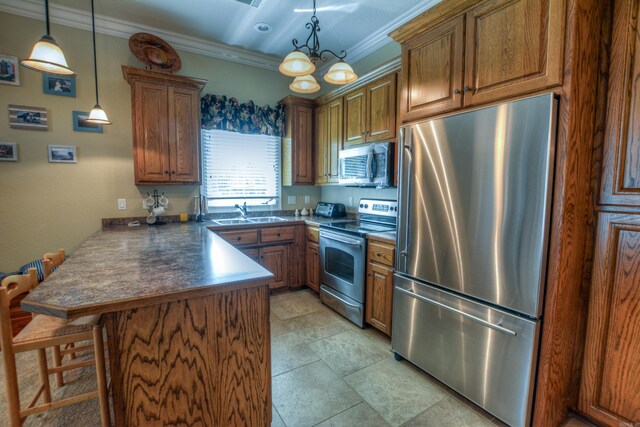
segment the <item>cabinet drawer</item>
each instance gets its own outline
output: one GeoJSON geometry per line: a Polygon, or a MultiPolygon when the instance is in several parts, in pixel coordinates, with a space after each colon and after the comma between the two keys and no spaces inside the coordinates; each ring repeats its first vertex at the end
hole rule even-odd
{"type": "Polygon", "coordinates": [[[379,263],[390,267],[394,266],[395,253],[395,249],[391,246],[383,244],[378,242],[374,242],[370,241],[368,245],[368,258],[370,261],[379,263]]]}
{"type": "Polygon", "coordinates": [[[307,227],[307,235],[306,240],[309,242],[319,243],[319,230],[315,228],[313,228],[307,227]]]}
{"type": "Polygon", "coordinates": [[[223,232],[219,233],[220,237],[233,244],[237,245],[241,245],[254,244],[258,243],[258,230],[243,230],[223,232]]]}
{"type": "Polygon", "coordinates": [[[276,227],[272,228],[266,228],[261,230],[261,242],[264,243],[284,241],[289,241],[294,239],[295,232],[293,227],[276,227]]]}

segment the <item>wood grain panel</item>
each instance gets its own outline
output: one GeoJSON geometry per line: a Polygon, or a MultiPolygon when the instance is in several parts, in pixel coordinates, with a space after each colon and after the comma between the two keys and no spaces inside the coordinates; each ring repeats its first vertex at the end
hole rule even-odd
{"type": "Polygon", "coordinates": [[[637,425],[640,421],[640,217],[636,215],[601,214],[599,218],[598,234],[595,253],[584,366],[579,409],[603,424],[610,425],[637,425]]]}
{"type": "Polygon", "coordinates": [[[136,84],[132,93],[133,99],[132,105],[134,137],[135,176],[136,183],[157,181],[161,182],[169,180],[169,175],[168,116],[168,88],[149,83],[140,82],[136,84]]]}
{"type": "Polygon", "coordinates": [[[295,236],[295,227],[288,226],[290,227],[273,227],[261,229],[260,234],[260,239],[262,243],[267,243],[289,241],[293,240],[295,236]]]}
{"type": "Polygon", "coordinates": [[[268,290],[263,286],[257,288],[236,290],[193,300],[186,300],[112,313],[105,315],[109,346],[116,425],[245,425],[268,426],[271,420],[269,317],[268,290]]]}
{"type": "Polygon", "coordinates": [[[370,261],[379,263],[390,267],[394,267],[395,255],[395,247],[384,243],[375,241],[369,240],[368,245],[368,258],[370,261]]]}
{"type": "Polygon", "coordinates": [[[261,265],[273,274],[274,278],[269,283],[269,287],[272,289],[287,287],[289,284],[289,274],[288,245],[277,245],[260,248],[260,261],[261,265]]]}
{"type": "Polygon", "coordinates": [[[466,14],[465,85],[470,88],[464,95],[464,105],[469,106],[514,96],[561,84],[563,75],[564,26],[566,5],[564,0],[490,0],[481,3],[466,14]]]}
{"type": "Polygon", "coordinates": [[[367,266],[366,296],[365,311],[366,321],[380,331],[390,336],[392,330],[391,326],[393,301],[393,269],[385,266],[370,262],[367,266]]]}
{"type": "Polygon", "coordinates": [[[200,101],[198,89],[190,89],[170,87],[168,91],[169,101],[169,146],[170,172],[172,181],[186,183],[200,183],[200,134],[199,130],[200,118],[200,101]]]}
{"type": "Polygon", "coordinates": [[[392,74],[371,84],[366,87],[367,92],[366,96],[368,113],[367,116],[367,131],[366,142],[384,141],[388,142],[396,137],[396,75],[392,74]]]}
{"type": "Polygon", "coordinates": [[[609,69],[608,110],[605,142],[603,152],[603,173],[601,183],[600,203],[605,204],[633,206],[640,206],[640,60],[639,56],[640,38],[638,27],[638,0],[619,0],[614,3],[614,13],[610,61],[609,69]]]}
{"type": "Polygon", "coordinates": [[[314,102],[304,98],[288,96],[278,101],[285,106],[286,124],[286,131],[282,141],[282,179],[283,185],[313,185],[314,181],[313,147],[314,141],[314,102]]]}
{"type": "Polygon", "coordinates": [[[222,238],[231,243],[235,245],[251,245],[259,243],[258,233],[258,229],[248,229],[246,230],[224,231],[218,233],[222,238]]]}
{"type": "Polygon", "coordinates": [[[337,183],[339,176],[339,153],[344,147],[343,120],[344,120],[343,111],[343,107],[344,103],[342,97],[328,104],[327,109],[327,118],[328,122],[327,129],[327,139],[325,153],[325,161],[327,177],[326,180],[327,183],[337,183]]]}
{"type": "Polygon", "coordinates": [[[344,96],[344,146],[347,147],[364,143],[366,141],[367,123],[367,109],[366,111],[367,102],[366,98],[367,94],[366,88],[362,87],[344,96]]]}
{"type": "Polygon", "coordinates": [[[411,121],[432,115],[461,108],[462,102],[464,43],[464,16],[459,16],[429,31],[422,36],[408,42],[402,46],[403,69],[400,112],[403,122],[411,121]]]}
{"type": "Polygon", "coordinates": [[[327,183],[328,178],[327,167],[328,133],[329,126],[328,117],[328,105],[323,105],[316,108],[315,115],[314,149],[315,167],[315,184],[319,185],[327,183]]]}
{"type": "Polygon", "coordinates": [[[307,241],[315,243],[319,243],[319,230],[317,227],[313,227],[307,226],[306,229],[307,232],[306,237],[307,241]]]}
{"type": "Polygon", "coordinates": [[[320,266],[319,249],[319,245],[310,241],[306,245],[306,285],[311,289],[319,293],[320,275],[320,266]]]}

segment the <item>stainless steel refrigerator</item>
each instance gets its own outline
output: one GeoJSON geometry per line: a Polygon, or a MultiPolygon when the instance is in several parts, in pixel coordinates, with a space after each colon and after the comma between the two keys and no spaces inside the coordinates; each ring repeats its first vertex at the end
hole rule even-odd
{"type": "Polygon", "coordinates": [[[544,293],[554,161],[556,102],[552,94],[545,94],[401,127],[399,140],[400,170],[397,258],[394,290],[392,347],[397,356],[405,358],[511,426],[530,425],[544,293]]]}

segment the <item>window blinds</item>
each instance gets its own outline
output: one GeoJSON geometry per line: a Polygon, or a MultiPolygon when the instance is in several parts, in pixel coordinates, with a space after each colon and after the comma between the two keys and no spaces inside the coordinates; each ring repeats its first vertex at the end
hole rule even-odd
{"type": "Polygon", "coordinates": [[[242,204],[245,200],[248,205],[271,204],[277,204],[280,196],[280,137],[263,135],[243,134],[218,130],[202,130],[204,189],[210,206],[232,206],[237,203],[242,204]]]}

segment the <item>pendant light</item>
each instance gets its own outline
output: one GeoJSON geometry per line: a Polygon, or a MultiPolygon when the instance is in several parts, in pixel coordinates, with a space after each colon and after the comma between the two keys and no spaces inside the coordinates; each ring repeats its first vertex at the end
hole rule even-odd
{"type": "Polygon", "coordinates": [[[105,111],[102,108],[99,103],[98,79],[97,66],[96,44],[95,27],[94,0],[91,0],[92,31],[93,41],[94,74],[95,91],[96,99],[96,103],[89,115],[85,122],[102,125],[110,125],[111,123],[108,118],[105,111]]]}
{"type": "Polygon", "coordinates": [[[312,93],[317,92],[320,88],[320,86],[312,75],[308,75],[296,77],[290,87],[291,90],[298,93],[312,93]]]}
{"type": "Polygon", "coordinates": [[[333,84],[340,85],[351,83],[357,80],[357,76],[350,65],[341,60],[336,63],[332,65],[324,77],[324,80],[328,82],[333,84]]]}
{"type": "Polygon", "coordinates": [[[60,76],[73,77],[78,76],[76,72],[68,66],[64,54],[56,41],[50,34],[50,30],[49,7],[48,0],[45,0],[45,8],[46,34],[41,37],[39,41],[35,43],[28,59],[19,60],[21,65],[29,69],[40,72],[60,76]]]}

